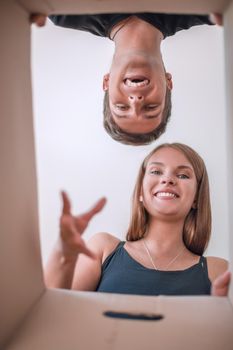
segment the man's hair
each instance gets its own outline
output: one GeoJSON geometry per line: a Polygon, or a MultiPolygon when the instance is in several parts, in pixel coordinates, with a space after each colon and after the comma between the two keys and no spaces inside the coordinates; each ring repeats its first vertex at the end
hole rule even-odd
{"type": "Polygon", "coordinates": [[[150,222],[150,216],[140,199],[142,187],[147,165],[152,155],[153,155],[159,150],[163,148],[169,148],[174,149],[182,153],[186,157],[193,167],[197,183],[195,202],[195,206],[191,208],[184,221],[183,234],[183,240],[186,247],[195,254],[202,255],[208,244],[211,232],[211,209],[208,176],[204,161],[192,148],[186,145],[178,143],[165,143],[155,148],[144,160],[140,168],[133,194],[132,203],[131,219],[127,233],[126,238],[129,241],[135,241],[141,239],[147,232],[150,222]]]}
{"type": "Polygon", "coordinates": [[[149,144],[157,139],[165,132],[167,124],[170,118],[172,105],[171,100],[171,91],[167,86],[166,91],[165,100],[165,104],[164,109],[162,115],[162,120],[159,126],[152,131],[148,133],[141,134],[135,133],[130,133],[123,130],[117,125],[112,116],[109,103],[109,95],[108,91],[105,92],[104,101],[103,111],[104,117],[104,122],[103,120],[104,127],[108,134],[115,140],[124,144],[131,145],[144,145],[149,144]]]}

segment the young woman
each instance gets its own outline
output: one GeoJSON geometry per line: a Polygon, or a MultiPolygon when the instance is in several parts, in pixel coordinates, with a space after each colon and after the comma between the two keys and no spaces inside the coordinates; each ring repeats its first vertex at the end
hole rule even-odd
{"type": "Polygon", "coordinates": [[[63,210],[61,218],[61,230],[59,240],[50,258],[45,274],[47,286],[80,290],[146,295],[211,295],[211,286],[213,295],[227,295],[230,278],[230,274],[227,270],[227,260],[215,257],[203,257],[204,252],[209,242],[211,230],[211,214],[208,177],[204,162],[198,154],[188,146],[177,143],[160,145],[156,148],[146,157],[141,166],[133,195],[132,212],[131,219],[125,242],[107,233],[96,234],[86,245],[81,237],[91,217],[101,210],[105,203],[105,199],[101,199],[92,210],[78,217],[72,215],[68,196],[63,192],[63,210]]]}

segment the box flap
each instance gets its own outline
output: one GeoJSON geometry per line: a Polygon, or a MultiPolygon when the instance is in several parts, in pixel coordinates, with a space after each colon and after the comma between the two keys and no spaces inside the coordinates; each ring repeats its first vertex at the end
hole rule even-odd
{"type": "Polygon", "coordinates": [[[138,350],[144,348],[148,349],[177,350],[187,349],[192,350],[220,349],[231,350],[233,342],[233,311],[228,298],[202,297],[156,297],[134,296],[89,292],[74,292],[58,290],[49,290],[41,299],[7,350],[44,349],[55,350],[74,349],[129,349],[138,350]],[[103,315],[107,311],[121,312],[126,314],[161,315],[165,318],[158,320],[141,320],[107,317],[103,315]]]}

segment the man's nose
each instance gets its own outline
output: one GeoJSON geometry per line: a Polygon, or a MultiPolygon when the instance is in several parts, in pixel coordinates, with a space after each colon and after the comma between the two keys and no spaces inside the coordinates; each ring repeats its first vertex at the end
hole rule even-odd
{"type": "Polygon", "coordinates": [[[128,98],[130,102],[142,102],[144,100],[144,96],[141,94],[130,94],[128,98]]]}

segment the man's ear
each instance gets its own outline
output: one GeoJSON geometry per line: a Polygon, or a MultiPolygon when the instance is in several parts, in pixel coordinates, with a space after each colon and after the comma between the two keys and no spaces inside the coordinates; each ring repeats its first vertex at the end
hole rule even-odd
{"type": "Polygon", "coordinates": [[[171,73],[167,73],[167,71],[165,74],[166,78],[167,86],[169,90],[172,90],[173,86],[172,76],[171,73]]]}
{"type": "Polygon", "coordinates": [[[109,78],[110,74],[108,73],[104,75],[103,80],[103,90],[106,91],[108,90],[109,86],[109,78]]]}

